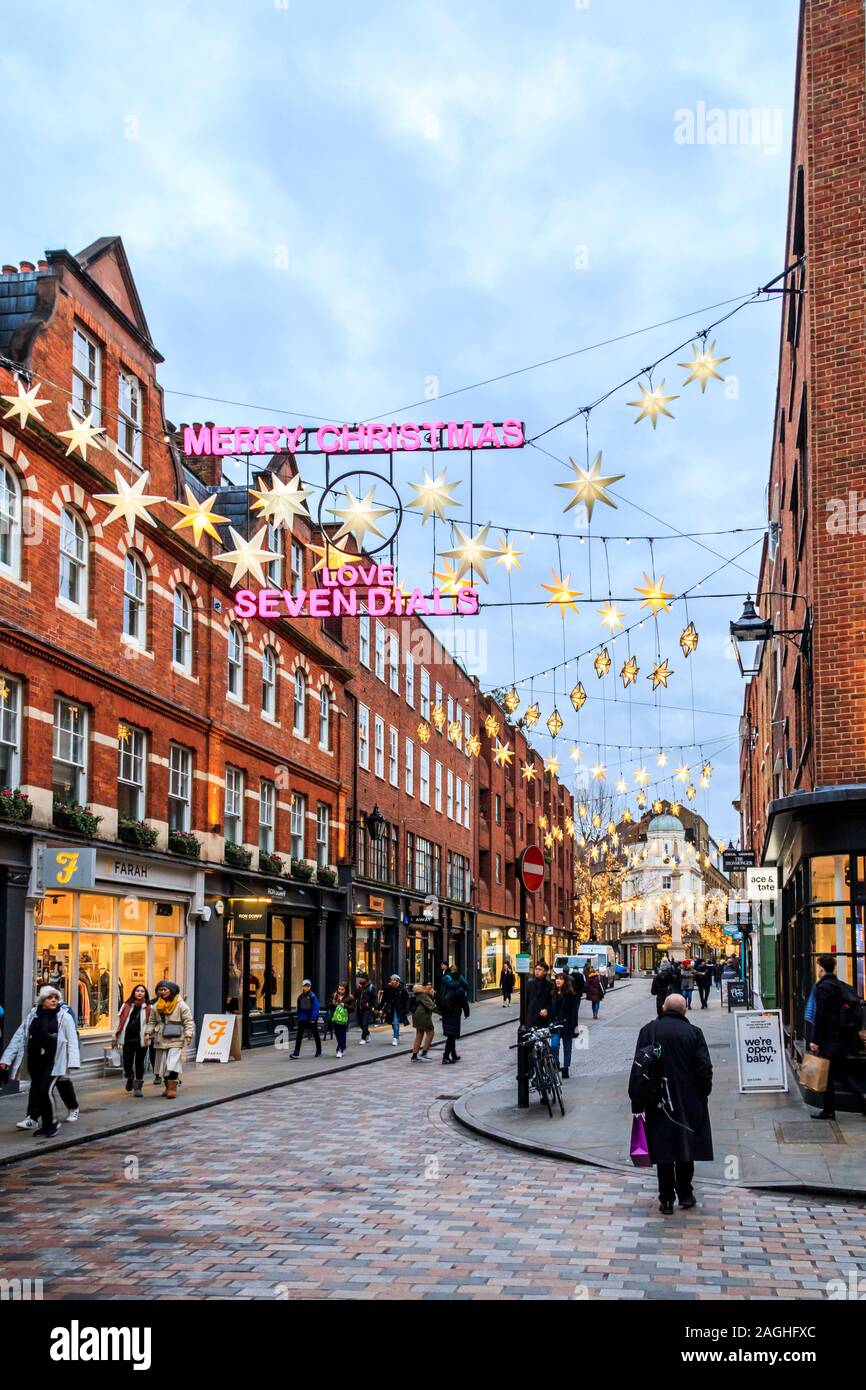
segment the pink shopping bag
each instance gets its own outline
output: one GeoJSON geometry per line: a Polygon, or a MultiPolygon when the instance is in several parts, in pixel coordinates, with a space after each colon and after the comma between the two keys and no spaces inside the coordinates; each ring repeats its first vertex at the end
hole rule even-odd
{"type": "Polygon", "coordinates": [[[630,1149],[630,1158],[635,1167],[652,1167],[652,1161],[649,1152],[643,1117],[641,1114],[633,1115],[630,1149]]]}

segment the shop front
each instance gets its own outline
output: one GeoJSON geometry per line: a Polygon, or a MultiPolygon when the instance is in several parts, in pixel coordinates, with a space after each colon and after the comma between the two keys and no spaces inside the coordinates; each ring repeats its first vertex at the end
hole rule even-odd
{"type": "Polygon", "coordinates": [[[398,896],[387,892],[367,892],[361,885],[355,885],[353,893],[352,911],[348,925],[346,979],[352,989],[359,974],[365,973],[377,988],[381,988],[393,973],[405,975],[405,959],[403,935],[403,923],[404,913],[402,901],[398,896]]]}
{"type": "Polygon", "coordinates": [[[405,934],[405,981],[410,987],[415,984],[434,983],[438,980],[438,963],[443,958],[441,926],[439,922],[416,910],[411,910],[405,934]]]}
{"type": "Polygon", "coordinates": [[[520,947],[520,935],[518,925],[512,921],[483,914],[478,915],[478,943],[477,954],[479,969],[479,987],[482,992],[498,990],[504,962],[507,958],[514,969],[515,957],[520,947]]]}

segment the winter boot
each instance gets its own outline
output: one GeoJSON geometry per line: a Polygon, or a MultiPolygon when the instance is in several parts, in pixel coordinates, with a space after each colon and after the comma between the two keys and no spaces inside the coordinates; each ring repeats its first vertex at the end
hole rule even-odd
{"type": "Polygon", "coordinates": [[[163,1098],[175,1099],[177,1095],[177,1079],[172,1079],[166,1078],[165,1083],[165,1089],[163,1093],[163,1098]]]}
{"type": "Polygon", "coordinates": [[[134,1094],[135,1098],[142,1098],[142,1082],[135,1078],[133,1085],[134,1094]]]}

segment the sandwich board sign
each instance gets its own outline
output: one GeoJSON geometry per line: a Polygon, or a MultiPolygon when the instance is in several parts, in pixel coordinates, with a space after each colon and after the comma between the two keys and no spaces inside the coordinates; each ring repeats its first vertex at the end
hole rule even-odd
{"type": "Polygon", "coordinates": [[[240,1014],[204,1014],[201,1032],[195,1062],[211,1062],[227,1063],[232,1060],[241,1060],[240,1014]]]}
{"type": "Polygon", "coordinates": [[[760,1011],[741,1010],[734,1014],[737,1059],[740,1093],[788,1092],[788,1080],[780,1010],[760,1011]]]}

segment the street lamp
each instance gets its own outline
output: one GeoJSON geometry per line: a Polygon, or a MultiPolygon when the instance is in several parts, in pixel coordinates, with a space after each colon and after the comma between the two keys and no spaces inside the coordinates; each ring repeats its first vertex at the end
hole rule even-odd
{"type": "Polygon", "coordinates": [[[374,843],[380,843],[384,838],[386,832],[387,824],[376,803],[371,813],[364,813],[363,818],[370,840],[374,843]]]}
{"type": "Polygon", "coordinates": [[[741,675],[746,678],[751,678],[757,675],[760,668],[764,645],[774,634],[772,622],[768,619],[762,619],[757,612],[750,595],[747,595],[742,614],[739,619],[730,623],[730,632],[737,662],[741,675]]]}

